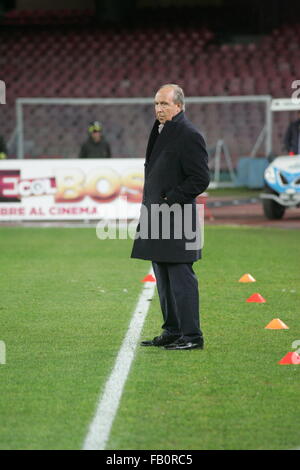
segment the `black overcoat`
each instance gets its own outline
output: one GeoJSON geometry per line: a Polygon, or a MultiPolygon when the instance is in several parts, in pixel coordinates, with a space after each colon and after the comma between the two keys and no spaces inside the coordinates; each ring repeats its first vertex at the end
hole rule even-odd
{"type": "Polygon", "coordinates": [[[182,111],[170,121],[166,121],[161,134],[158,133],[159,121],[155,121],[149,140],[146,153],[145,174],[141,214],[133,247],[131,257],[159,262],[178,263],[193,262],[201,258],[201,247],[192,244],[195,240],[189,235],[199,229],[196,224],[197,218],[197,211],[195,198],[207,188],[209,183],[208,157],[204,140],[201,134],[185,116],[184,112],[182,111]],[[166,238],[160,228],[159,235],[151,233],[150,227],[154,225],[150,209],[154,209],[154,214],[164,206],[166,209],[166,202],[169,207],[179,209],[182,213],[185,227],[182,231],[182,236],[174,235],[174,220],[177,226],[179,221],[171,211],[170,218],[163,212],[161,216],[170,226],[170,237],[166,238]],[[191,232],[186,231],[186,224],[190,225],[191,232]]]}

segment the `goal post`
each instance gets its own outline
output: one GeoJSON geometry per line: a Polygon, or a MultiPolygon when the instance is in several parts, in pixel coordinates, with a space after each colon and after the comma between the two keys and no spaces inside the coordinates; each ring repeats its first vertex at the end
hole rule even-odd
{"type": "MultiPolygon", "coordinates": [[[[120,158],[144,157],[149,132],[154,120],[154,98],[137,97],[131,98],[42,98],[17,98],[16,103],[17,158],[23,159],[26,154],[32,158],[59,156],[63,158],[77,158],[81,142],[87,137],[88,122],[95,120],[102,122],[105,136],[111,144],[113,157],[120,158]]],[[[204,136],[211,158],[211,169],[214,174],[218,173],[223,162],[216,162],[219,142],[222,141],[227,150],[224,159],[224,164],[232,170],[241,156],[256,156],[257,152],[266,157],[270,155],[272,148],[272,114],[271,107],[272,97],[268,95],[244,95],[239,96],[185,97],[187,116],[204,136]],[[214,170],[217,163],[217,172],[214,170]]]]}

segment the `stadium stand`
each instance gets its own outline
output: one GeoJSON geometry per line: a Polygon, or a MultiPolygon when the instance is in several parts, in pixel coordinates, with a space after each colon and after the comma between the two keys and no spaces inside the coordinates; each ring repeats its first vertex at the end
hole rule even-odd
{"type": "MultiPolygon", "coordinates": [[[[0,79],[4,79],[7,87],[7,105],[3,108],[0,117],[1,132],[9,138],[15,127],[15,100],[17,97],[135,97],[135,96],[153,96],[153,90],[163,83],[175,81],[182,84],[187,96],[235,96],[236,95],[272,94],[273,97],[289,97],[291,95],[291,82],[300,76],[300,57],[297,51],[300,49],[300,24],[282,26],[257,41],[248,44],[218,44],[214,32],[204,27],[196,28],[195,26],[160,26],[143,28],[123,28],[106,27],[102,29],[90,24],[93,11],[13,11],[6,15],[0,33],[0,79]]],[[[227,106],[223,113],[222,108],[204,107],[201,109],[201,123],[208,135],[206,128],[210,128],[208,143],[212,146],[217,137],[217,127],[224,124],[229,146],[235,159],[241,155],[241,151],[249,152],[257,137],[257,130],[263,126],[263,111],[253,106],[239,105],[239,129],[232,119],[232,112],[237,112],[227,106]],[[241,147],[238,137],[243,137],[243,146],[241,147]]],[[[30,138],[32,143],[28,156],[65,156],[68,147],[70,155],[76,155],[85,122],[90,122],[89,110],[82,110],[81,119],[73,122],[73,136],[64,138],[64,147],[59,147],[51,130],[52,120],[58,121],[57,113],[51,117],[51,109],[30,110],[33,114],[32,126],[35,128],[30,138]]],[[[131,123],[137,131],[131,135],[125,135],[126,110],[111,110],[106,119],[113,130],[108,137],[112,144],[113,156],[143,156],[143,144],[135,147],[137,134],[143,143],[146,136],[141,135],[145,127],[134,117],[131,123]]],[[[290,118],[288,113],[279,113],[275,116],[274,152],[282,152],[282,138],[290,118]]],[[[62,134],[67,134],[65,127],[69,111],[67,108],[61,110],[59,122],[54,122],[62,129],[62,134]]]]}

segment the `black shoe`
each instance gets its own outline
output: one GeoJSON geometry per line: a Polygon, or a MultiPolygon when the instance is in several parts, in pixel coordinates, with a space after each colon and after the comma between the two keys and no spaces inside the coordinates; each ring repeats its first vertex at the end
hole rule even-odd
{"type": "Polygon", "coordinates": [[[168,350],[185,350],[200,349],[204,349],[204,342],[202,341],[189,341],[179,340],[165,346],[164,348],[168,350]]]}
{"type": "Polygon", "coordinates": [[[169,345],[178,339],[178,335],[161,335],[156,337],[151,340],[142,341],[140,344],[142,346],[156,346],[156,347],[169,345]]]}

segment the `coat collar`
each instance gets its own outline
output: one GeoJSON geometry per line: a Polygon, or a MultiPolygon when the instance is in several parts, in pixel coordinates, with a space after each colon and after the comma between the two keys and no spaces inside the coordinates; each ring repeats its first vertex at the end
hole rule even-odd
{"type": "Polygon", "coordinates": [[[159,154],[162,148],[169,142],[176,131],[178,124],[185,119],[183,110],[178,113],[178,114],[173,117],[171,121],[166,121],[166,122],[160,134],[158,132],[159,121],[157,119],[153,126],[149,139],[146,154],[146,163],[149,163],[150,166],[159,154]]]}

